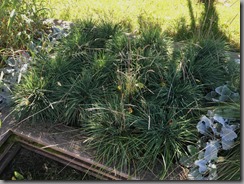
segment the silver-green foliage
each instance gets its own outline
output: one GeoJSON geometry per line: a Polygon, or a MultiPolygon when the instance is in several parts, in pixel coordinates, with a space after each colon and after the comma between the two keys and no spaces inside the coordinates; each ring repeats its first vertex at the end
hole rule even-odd
{"type": "MultiPolygon", "coordinates": [[[[197,147],[190,145],[188,147],[189,157],[182,157],[180,162],[191,170],[188,175],[188,179],[193,180],[218,180],[218,169],[217,165],[221,160],[222,157],[220,156],[223,151],[230,150],[235,146],[235,142],[238,136],[237,132],[239,128],[239,123],[234,122],[239,119],[233,118],[224,118],[216,111],[209,111],[207,116],[202,116],[200,121],[198,122],[197,127],[198,132],[202,135],[198,142],[197,147]]],[[[221,102],[226,102],[230,101],[238,103],[240,99],[239,94],[230,90],[227,85],[222,85],[224,86],[217,87],[214,92],[210,92],[206,97],[212,96],[216,97],[211,99],[214,101],[221,102]]]]}

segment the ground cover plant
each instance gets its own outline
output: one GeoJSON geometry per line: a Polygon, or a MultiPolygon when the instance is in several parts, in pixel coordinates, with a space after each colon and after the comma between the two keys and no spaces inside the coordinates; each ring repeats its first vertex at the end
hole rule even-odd
{"type": "Polygon", "coordinates": [[[198,142],[196,146],[190,145],[188,147],[189,152],[190,156],[182,157],[181,160],[182,164],[191,169],[187,177],[192,180],[226,180],[228,177],[228,180],[240,180],[240,110],[240,102],[239,89],[232,86],[224,85],[218,87],[213,91],[206,95],[207,99],[214,102],[211,110],[208,111],[207,116],[202,116],[200,120],[197,124],[197,128],[201,135],[198,142]],[[229,170],[226,172],[223,170],[225,169],[229,170]]]}
{"type": "Polygon", "coordinates": [[[50,121],[50,123],[57,122],[65,123],[71,126],[81,127],[87,137],[86,144],[88,148],[96,150],[96,157],[100,162],[137,176],[145,170],[149,170],[163,180],[173,163],[177,163],[180,157],[186,153],[186,145],[195,143],[197,139],[197,132],[195,128],[195,122],[207,106],[204,96],[219,85],[225,83],[231,74],[231,67],[225,54],[226,44],[221,40],[200,40],[197,44],[189,43],[181,50],[175,50],[171,39],[163,34],[160,27],[150,22],[143,21],[140,25],[140,32],[136,34],[131,33],[119,24],[115,24],[111,22],[97,22],[93,20],[79,21],[71,32],[56,49],[57,54],[56,58],[40,55],[35,58],[37,67],[30,69],[22,82],[15,87],[13,98],[15,103],[14,112],[19,120],[28,120],[34,122],[50,121]],[[154,170],[161,167],[158,173],[154,170]]]}

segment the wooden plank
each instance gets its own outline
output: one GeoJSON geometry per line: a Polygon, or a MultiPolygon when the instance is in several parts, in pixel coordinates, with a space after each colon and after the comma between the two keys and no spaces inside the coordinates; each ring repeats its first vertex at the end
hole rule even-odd
{"type": "Polygon", "coordinates": [[[46,145],[38,141],[39,146],[35,146],[34,141],[32,139],[30,143],[30,138],[22,139],[18,139],[21,137],[17,138],[18,142],[22,143],[22,145],[26,148],[28,148],[24,145],[26,145],[34,151],[40,154],[40,152],[41,152],[47,155],[48,153],[53,159],[55,156],[56,161],[60,162],[65,160],[66,162],[70,164],[75,165],[86,170],[87,171],[95,173],[101,175],[104,179],[106,178],[112,180],[127,180],[129,176],[123,173],[115,173],[113,169],[105,166],[96,162],[95,162],[83,157],[78,157],[72,153],[62,150],[58,149],[60,148],[53,147],[46,149],[41,149],[46,145]],[[47,149],[51,150],[53,151],[47,151],[49,150],[47,149]]]}
{"type": "Polygon", "coordinates": [[[82,156],[60,148],[55,146],[51,146],[46,142],[42,140],[38,139],[27,134],[24,134],[17,131],[9,131],[9,133],[4,137],[0,140],[2,145],[4,145],[12,135],[15,136],[15,140],[8,145],[6,145],[4,152],[0,156],[0,163],[1,173],[8,164],[14,157],[21,147],[29,150],[54,160],[71,167],[82,172],[88,173],[93,176],[99,179],[104,180],[126,180],[130,179],[135,180],[139,180],[136,178],[130,177],[126,174],[115,170],[111,168],[97,162],[86,156],[82,156]],[[19,144],[18,149],[14,150],[15,151],[10,151],[14,146],[19,144]]]}
{"type": "Polygon", "coordinates": [[[39,149],[50,149],[59,153],[59,154],[55,156],[59,157],[63,157],[60,159],[65,159],[76,160],[75,162],[80,164],[81,167],[85,167],[88,170],[93,170],[95,173],[104,175],[105,176],[109,179],[116,180],[128,180],[129,177],[131,181],[132,180],[138,180],[138,178],[132,177],[124,173],[118,171],[112,168],[105,166],[104,165],[94,161],[94,160],[90,158],[86,155],[86,156],[79,155],[67,150],[59,148],[58,145],[59,144],[50,146],[48,140],[38,139],[27,134],[20,133],[20,131],[13,130],[14,134],[18,136],[18,141],[30,145],[38,144],[40,145],[39,149]]]}
{"type": "Polygon", "coordinates": [[[83,165],[79,165],[72,163],[69,159],[65,158],[60,158],[59,156],[51,154],[50,153],[43,150],[41,150],[30,145],[28,145],[24,143],[21,146],[25,149],[29,150],[30,151],[34,152],[43,156],[51,159],[61,163],[65,165],[66,166],[68,166],[80,171],[84,173],[88,173],[89,171],[89,175],[91,175],[99,179],[104,180],[108,180],[108,179],[102,176],[97,174],[94,172],[90,172],[90,170],[84,169],[84,167],[83,165]]]}
{"type": "Polygon", "coordinates": [[[11,145],[8,145],[8,146],[5,153],[1,159],[0,160],[0,174],[2,173],[7,166],[12,160],[20,149],[22,147],[19,144],[11,143],[11,145]]]}

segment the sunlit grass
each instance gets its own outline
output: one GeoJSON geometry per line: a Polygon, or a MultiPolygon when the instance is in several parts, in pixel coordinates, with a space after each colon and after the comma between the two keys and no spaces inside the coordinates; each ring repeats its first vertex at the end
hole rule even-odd
{"type": "MultiPolygon", "coordinates": [[[[86,19],[88,18],[99,19],[102,17],[106,17],[116,22],[124,21],[128,21],[132,26],[135,30],[138,26],[138,17],[141,16],[149,17],[155,21],[162,23],[162,27],[166,28],[171,24],[173,20],[176,20],[182,17],[188,17],[187,6],[187,1],[177,0],[166,0],[162,1],[156,0],[149,1],[145,0],[121,1],[122,0],[92,0],[94,1],[86,0],[82,1],[72,0],[65,0],[61,2],[56,0],[47,0],[50,8],[53,8],[53,18],[60,18],[65,20],[86,19]]],[[[198,10],[199,13],[199,7],[198,10]]]]}
{"type": "Polygon", "coordinates": [[[240,1],[236,0],[229,0],[227,5],[225,6],[224,6],[221,4],[217,4],[217,11],[219,15],[219,26],[223,32],[227,33],[226,34],[230,39],[233,45],[234,45],[238,48],[240,48],[240,1]]]}
{"type": "MultiPolygon", "coordinates": [[[[188,5],[188,0],[132,0],[128,1],[116,0],[67,0],[60,1],[56,0],[46,0],[49,6],[52,10],[52,17],[54,18],[73,21],[79,19],[86,20],[84,19],[91,18],[94,20],[101,20],[101,18],[106,18],[115,23],[119,22],[129,26],[132,31],[138,28],[138,18],[143,17],[161,25],[162,30],[172,33],[172,35],[177,32],[176,28],[179,20],[184,18],[186,26],[190,27],[191,21],[188,5]]],[[[240,5],[238,0],[227,0],[224,4],[216,0],[215,6],[219,17],[219,27],[229,39],[231,44],[238,50],[240,46],[240,5]]],[[[198,20],[204,8],[203,3],[200,3],[196,0],[191,0],[194,16],[196,20],[196,24],[198,24],[198,20]]]]}

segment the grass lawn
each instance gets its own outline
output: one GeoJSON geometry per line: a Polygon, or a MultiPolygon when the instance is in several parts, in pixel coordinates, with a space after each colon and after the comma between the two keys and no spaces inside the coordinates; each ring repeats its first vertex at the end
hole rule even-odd
{"type": "MultiPolygon", "coordinates": [[[[75,0],[65,0],[61,1],[55,0],[46,0],[47,4],[52,9],[52,17],[59,19],[68,20],[84,19],[91,18],[96,20],[100,20],[103,18],[116,22],[121,22],[126,25],[129,24],[132,31],[138,28],[138,20],[142,17],[148,19],[153,22],[160,24],[163,31],[165,31],[172,36],[174,36],[177,41],[183,40],[188,37],[184,33],[178,33],[180,28],[184,27],[183,32],[190,31],[190,27],[192,19],[190,15],[189,6],[191,4],[193,15],[196,21],[197,26],[204,10],[204,3],[200,3],[196,0],[124,0],[81,0],[83,1],[75,0]],[[181,34],[177,35],[177,33],[181,34]]],[[[213,20],[218,22],[218,27],[224,34],[235,50],[240,50],[240,3],[236,0],[230,0],[222,1],[220,0],[213,4],[218,15],[218,20],[213,20]]],[[[219,33],[214,33],[216,37],[219,33]]]]}

